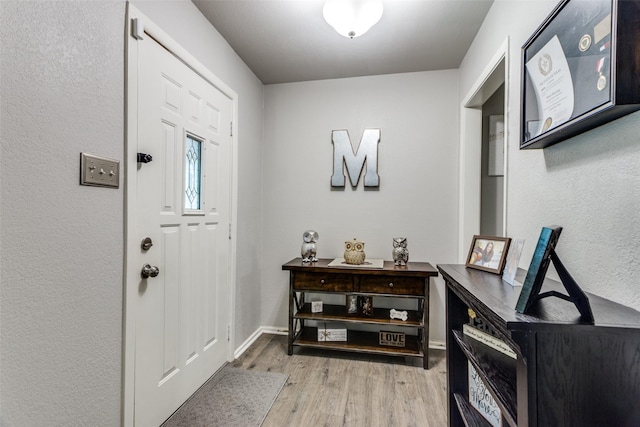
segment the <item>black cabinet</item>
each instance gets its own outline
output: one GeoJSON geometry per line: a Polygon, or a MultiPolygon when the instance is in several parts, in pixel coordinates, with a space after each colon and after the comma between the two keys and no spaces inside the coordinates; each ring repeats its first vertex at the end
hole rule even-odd
{"type": "MultiPolygon", "coordinates": [[[[497,275],[467,268],[463,265],[439,265],[438,269],[446,282],[448,407],[450,426],[467,426],[490,425],[469,405],[468,388],[468,363],[473,366],[501,410],[504,426],[640,426],[640,313],[630,308],[588,293],[595,320],[594,324],[581,322],[579,313],[572,304],[558,298],[547,298],[538,302],[531,314],[516,313],[515,308],[521,288],[508,285],[497,275]],[[463,333],[463,325],[470,322],[470,312],[491,329],[493,335],[512,350],[516,357],[510,357],[463,333]]],[[[563,291],[561,284],[547,278],[542,289],[563,291]]],[[[520,270],[521,281],[525,272],[520,270]]]]}

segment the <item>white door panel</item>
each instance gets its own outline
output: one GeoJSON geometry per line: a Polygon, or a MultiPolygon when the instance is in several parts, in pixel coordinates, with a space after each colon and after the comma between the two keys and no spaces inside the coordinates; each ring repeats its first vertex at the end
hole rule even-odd
{"type": "Polygon", "coordinates": [[[230,124],[232,120],[233,101],[150,38],[139,41],[138,116],[138,152],[152,154],[152,162],[138,164],[137,179],[137,229],[140,239],[149,236],[154,245],[147,251],[141,249],[138,258],[140,267],[146,263],[159,268],[159,276],[139,280],[136,308],[135,402],[135,426],[157,426],[169,416],[218,369],[225,363],[229,350],[228,332],[231,247],[228,234],[230,217],[231,150],[230,124]],[[189,188],[193,205],[185,201],[185,193],[189,188]],[[197,141],[191,149],[186,146],[187,138],[197,141]],[[187,156],[201,161],[186,162],[187,156]],[[187,171],[195,171],[188,178],[187,171]]]}

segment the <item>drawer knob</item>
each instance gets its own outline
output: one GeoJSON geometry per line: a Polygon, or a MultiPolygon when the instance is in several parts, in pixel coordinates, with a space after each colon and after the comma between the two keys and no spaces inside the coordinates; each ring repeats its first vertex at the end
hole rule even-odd
{"type": "Polygon", "coordinates": [[[389,285],[389,287],[393,287],[394,286],[393,282],[390,282],[389,285]]]}
{"type": "Polygon", "coordinates": [[[320,282],[321,284],[325,284],[325,280],[323,279],[321,279],[320,282]]]}

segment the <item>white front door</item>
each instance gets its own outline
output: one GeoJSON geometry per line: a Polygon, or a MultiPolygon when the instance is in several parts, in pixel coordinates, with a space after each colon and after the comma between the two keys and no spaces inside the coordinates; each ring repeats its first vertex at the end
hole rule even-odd
{"type": "Polygon", "coordinates": [[[138,42],[138,153],[150,154],[152,161],[138,163],[136,209],[138,215],[137,230],[140,241],[149,236],[153,245],[147,249],[141,248],[131,259],[137,258],[140,269],[147,263],[148,278],[141,277],[137,286],[135,341],[135,426],[158,426],[225,363],[230,352],[228,335],[231,249],[230,236],[230,199],[232,140],[230,130],[234,102],[150,37],[138,42]]]}

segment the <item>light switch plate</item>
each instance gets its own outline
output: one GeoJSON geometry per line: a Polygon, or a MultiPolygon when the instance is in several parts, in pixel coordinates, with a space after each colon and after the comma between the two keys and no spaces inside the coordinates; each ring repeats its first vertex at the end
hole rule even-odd
{"type": "Polygon", "coordinates": [[[103,157],[88,154],[84,153],[80,153],[80,184],[82,185],[119,188],[120,167],[120,161],[103,157]]]}

